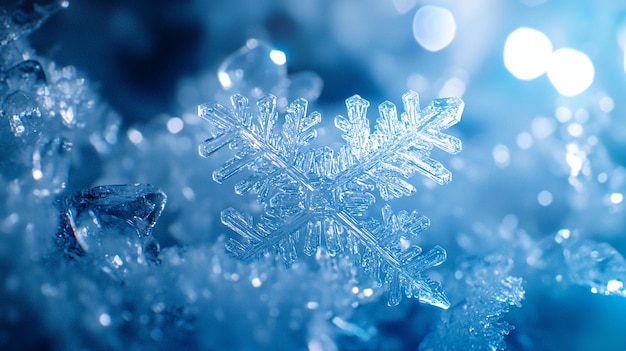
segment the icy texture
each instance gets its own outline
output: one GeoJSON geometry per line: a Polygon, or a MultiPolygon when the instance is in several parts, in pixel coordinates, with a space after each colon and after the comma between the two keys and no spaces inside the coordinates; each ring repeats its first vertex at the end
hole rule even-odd
{"type": "Polygon", "coordinates": [[[513,328],[509,323],[500,320],[502,314],[507,313],[510,306],[521,307],[521,301],[524,297],[525,292],[522,286],[522,279],[509,275],[513,265],[513,261],[500,255],[491,255],[481,259],[465,262],[461,269],[460,276],[464,276],[464,281],[467,287],[465,299],[442,313],[442,317],[435,330],[429,334],[420,346],[420,350],[502,350],[506,348],[504,338],[513,328]]]}
{"type": "Polygon", "coordinates": [[[573,283],[589,287],[592,293],[607,295],[618,295],[626,298],[626,290],[624,286],[626,279],[626,261],[622,255],[614,248],[609,244],[605,242],[596,242],[592,240],[579,238],[566,229],[562,229],[555,237],[555,241],[563,247],[563,253],[568,270],[573,283]]]}
{"type": "Polygon", "coordinates": [[[199,106],[199,115],[213,125],[213,135],[199,146],[199,153],[206,158],[228,145],[236,154],[213,172],[213,179],[220,184],[244,169],[251,173],[234,186],[237,194],[256,193],[258,203],[264,205],[264,213],[258,224],[253,224],[252,218],[232,208],[222,211],[222,222],[244,238],[240,242],[231,238],[226,248],[237,258],[249,262],[268,253],[281,255],[286,268],[298,261],[296,243],[300,238],[305,255],[314,255],[320,248],[332,255],[345,254],[351,257],[354,265],[386,285],[390,305],[398,305],[403,294],[446,309],[450,305],[440,284],[422,275],[422,271],[442,263],[446,258],[445,250],[438,246],[425,253],[409,241],[430,225],[428,220],[415,212],[394,214],[388,204],[382,208],[382,221],[363,216],[375,201],[374,188],[384,201],[412,194],[416,189],[404,179],[418,171],[441,184],[451,181],[451,173],[438,162],[428,157],[433,145],[453,154],[461,150],[461,141],[440,131],[459,122],[463,107],[462,100],[455,98],[438,99],[421,111],[417,93],[409,92],[403,96],[405,111],[399,118],[395,107],[390,101],[379,105],[380,117],[372,134],[366,114],[369,102],[356,95],[346,100],[349,117],[337,116],[335,122],[347,143],[336,153],[328,147],[303,149],[316,135],[315,127],[322,119],[318,112],[307,114],[307,101],[300,98],[289,105],[282,128],[274,128],[278,121],[275,96],[269,95],[257,101],[258,112],[249,108],[247,98],[237,94],[231,97],[232,109],[217,104],[199,106]]]}
{"type": "Polygon", "coordinates": [[[0,8],[0,48],[11,42],[35,30],[51,15],[59,9],[68,7],[69,1],[54,0],[49,1],[37,2],[31,5],[35,11],[29,11],[25,9],[29,3],[25,1],[17,1],[18,4],[12,8],[0,8]]]}
{"type": "Polygon", "coordinates": [[[97,266],[106,273],[117,278],[123,277],[129,266],[157,261],[159,252],[159,244],[150,234],[165,205],[166,195],[158,188],[151,185],[137,184],[135,185],[120,185],[100,186],[81,191],[64,200],[61,210],[60,225],[57,242],[66,255],[72,258],[83,256],[91,256],[97,266]]]}
{"type": "Polygon", "coordinates": [[[281,109],[285,107],[288,101],[298,98],[303,98],[309,101],[316,100],[320,94],[323,84],[321,78],[314,72],[301,72],[287,76],[286,58],[285,53],[276,49],[267,43],[256,39],[249,39],[244,46],[224,60],[218,70],[218,76],[221,86],[227,91],[257,98],[270,94],[284,98],[279,104],[281,109]]]}

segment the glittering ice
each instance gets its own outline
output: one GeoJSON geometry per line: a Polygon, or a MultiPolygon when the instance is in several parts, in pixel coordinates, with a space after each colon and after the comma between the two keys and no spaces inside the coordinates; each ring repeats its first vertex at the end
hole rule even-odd
{"type": "Polygon", "coordinates": [[[614,248],[609,244],[605,242],[596,242],[592,240],[579,238],[574,236],[567,230],[562,230],[555,236],[555,241],[563,246],[563,253],[569,272],[574,283],[589,287],[592,293],[607,295],[617,295],[626,297],[626,289],[624,289],[624,282],[626,282],[626,261],[622,255],[614,248]]]}
{"type": "Polygon", "coordinates": [[[136,184],[134,185],[116,185],[95,187],[81,191],[64,200],[61,210],[60,228],[57,235],[60,248],[70,257],[77,258],[83,256],[90,257],[101,270],[117,278],[122,277],[129,266],[158,261],[159,244],[150,233],[165,206],[166,196],[159,188],[151,185],[136,184]]]}
{"type": "Polygon", "coordinates": [[[441,319],[434,331],[427,336],[420,346],[420,350],[503,350],[507,347],[503,338],[514,328],[508,322],[500,320],[502,316],[509,311],[510,306],[521,307],[521,302],[525,295],[522,278],[509,275],[513,267],[513,261],[501,255],[491,255],[484,258],[465,261],[455,275],[459,279],[463,279],[467,287],[466,294],[462,301],[442,313],[441,319]]]}
{"type": "Polygon", "coordinates": [[[224,60],[218,70],[218,78],[223,88],[230,93],[237,93],[259,99],[263,95],[272,94],[283,98],[281,108],[286,107],[287,102],[299,98],[304,98],[311,102],[319,97],[323,84],[321,79],[316,73],[308,71],[287,75],[287,58],[285,53],[258,39],[249,39],[244,46],[224,60]]]}

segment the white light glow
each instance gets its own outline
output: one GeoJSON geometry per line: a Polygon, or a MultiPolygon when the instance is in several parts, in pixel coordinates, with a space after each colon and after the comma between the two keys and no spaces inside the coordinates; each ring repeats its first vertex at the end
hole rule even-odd
{"type": "Polygon", "coordinates": [[[574,137],[578,137],[582,135],[584,131],[584,129],[582,125],[578,123],[572,123],[568,125],[567,128],[569,134],[574,137]]]}
{"type": "Polygon", "coordinates": [[[500,144],[495,146],[492,152],[492,155],[497,166],[501,168],[507,167],[510,161],[510,155],[508,147],[504,145],[500,144]]]}
{"type": "Polygon", "coordinates": [[[610,195],[610,199],[611,203],[616,204],[618,204],[622,202],[623,200],[623,194],[621,193],[613,193],[610,195]]]}
{"type": "Polygon", "coordinates": [[[521,132],[523,133],[518,134],[516,141],[519,148],[522,149],[528,149],[533,146],[533,141],[534,143],[533,137],[530,133],[526,132],[521,132]]]}
{"type": "Polygon", "coordinates": [[[563,123],[567,122],[571,119],[573,115],[570,109],[566,107],[562,106],[561,106],[556,109],[555,114],[556,117],[559,122],[563,123]]]}
{"type": "Polygon", "coordinates": [[[552,203],[553,199],[553,198],[552,194],[548,191],[545,191],[545,190],[539,193],[537,198],[538,202],[540,205],[545,207],[550,205],[552,203]]]}
{"type": "Polygon", "coordinates": [[[613,280],[608,281],[607,286],[606,288],[608,292],[616,292],[622,289],[623,289],[624,284],[621,281],[613,279],[613,280]]]}
{"type": "Polygon", "coordinates": [[[232,86],[232,82],[229,76],[226,72],[221,71],[219,72],[218,73],[218,78],[221,84],[224,89],[228,89],[232,86]]]}
{"type": "Polygon", "coordinates": [[[582,150],[579,149],[577,145],[571,143],[566,146],[566,162],[570,168],[570,176],[577,177],[581,170],[586,160],[586,153],[582,150]]]}
{"type": "Polygon", "coordinates": [[[512,32],[507,38],[504,47],[504,63],[507,70],[517,78],[524,80],[529,80],[537,78],[546,72],[552,53],[552,44],[549,38],[543,33],[537,30],[525,27],[521,27],[512,32]]]}
{"type": "Polygon", "coordinates": [[[132,143],[137,144],[141,143],[143,139],[143,136],[141,132],[133,128],[129,128],[127,132],[127,135],[129,139],[132,143]]]}
{"type": "Polygon", "coordinates": [[[111,317],[106,313],[102,313],[99,317],[99,322],[102,326],[106,327],[110,325],[111,323],[111,317]]]}
{"type": "Polygon", "coordinates": [[[600,108],[603,112],[607,113],[611,112],[614,108],[614,102],[612,98],[608,96],[605,96],[600,99],[599,104],[600,108]]]}
{"type": "Polygon", "coordinates": [[[184,124],[182,119],[177,117],[171,117],[167,122],[167,128],[170,133],[175,134],[179,133],[183,128],[184,124]]]}
{"type": "Polygon", "coordinates": [[[456,23],[453,14],[448,10],[441,7],[427,5],[422,7],[416,12],[413,23],[413,33],[416,40],[419,44],[427,50],[434,52],[442,50],[450,44],[454,38],[456,33],[456,23]]]}
{"type": "Polygon", "coordinates": [[[275,64],[280,65],[284,65],[286,62],[286,57],[285,53],[279,50],[271,50],[269,55],[271,59],[275,64]]]}
{"type": "Polygon", "coordinates": [[[585,91],[592,83],[594,78],[595,72],[593,64],[587,55],[579,51],[567,48],[563,48],[555,51],[552,55],[547,72],[549,80],[555,88],[561,95],[568,96],[575,96],[585,91]]]}

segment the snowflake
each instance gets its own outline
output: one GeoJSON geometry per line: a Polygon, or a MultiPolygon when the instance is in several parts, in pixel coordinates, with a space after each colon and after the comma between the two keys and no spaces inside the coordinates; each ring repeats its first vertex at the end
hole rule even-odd
{"type": "Polygon", "coordinates": [[[388,204],[382,208],[382,220],[367,217],[366,212],[376,201],[375,188],[384,201],[413,194],[417,189],[405,179],[418,172],[441,184],[451,181],[451,173],[437,161],[428,157],[434,145],[450,154],[461,151],[461,141],[440,131],[459,122],[464,104],[459,98],[436,99],[426,109],[420,110],[418,94],[411,91],[403,95],[404,111],[399,117],[394,103],[386,101],[379,106],[379,117],[372,133],[367,116],[369,102],[356,95],[346,100],[347,116],[336,116],[334,125],[342,131],[346,143],[336,152],[328,147],[307,147],[317,134],[314,128],[322,119],[318,112],[307,113],[307,100],[298,99],[289,104],[281,129],[278,125],[277,98],[270,94],[258,100],[256,109],[250,108],[246,97],[236,94],[231,96],[231,108],[216,104],[199,106],[199,115],[212,125],[212,135],[199,146],[199,154],[206,158],[228,145],[235,155],[213,172],[213,179],[220,184],[243,170],[248,175],[234,185],[237,194],[252,192],[263,207],[263,214],[255,225],[251,217],[231,208],[222,211],[221,218],[223,223],[241,236],[242,240],[230,239],[226,248],[237,258],[245,262],[251,262],[266,254],[279,255],[287,268],[299,260],[296,245],[302,238],[304,254],[311,256],[322,249],[332,256],[342,254],[350,256],[354,267],[358,267],[384,285],[389,294],[388,305],[398,305],[404,292],[407,297],[416,297],[421,301],[445,308],[450,305],[441,285],[422,274],[424,270],[440,264],[446,259],[446,251],[438,246],[424,253],[421,247],[411,243],[411,239],[428,227],[429,219],[414,212],[394,213],[388,204]]]}

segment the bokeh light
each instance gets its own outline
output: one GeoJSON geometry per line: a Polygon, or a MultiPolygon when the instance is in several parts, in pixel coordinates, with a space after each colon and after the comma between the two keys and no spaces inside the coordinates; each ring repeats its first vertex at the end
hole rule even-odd
{"type": "Polygon", "coordinates": [[[555,51],[552,55],[547,72],[549,80],[555,88],[561,95],[568,96],[575,96],[585,91],[592,83],[594,78],[595,72],[593,64],[587,55],[579,51],[567,48],[563,48],[555,51]]]}
{"type": "Polygon", "coordinates": [[[286,57],[285,53],[279,50],[274,50],[270,51],[270,57],[273,62],[278,65],[284,65],[286,62],[286,57]]]}
{"type": "Polygon", "coordinates": [[[427,50],[435,52],[443,49],[449,45],[455,37],[456,31],[456,23],[453,14],[447,9],[440,7],[427,5],[422,7],[416,12],[413,23],[413,33],[416,40],[419,44],[427,50]]]}
{"type": "Polygon", "coordinates": [[[525,27],[521,27],[514,31],[507,37],[504,48],[504,64],[508,71],[518,79],[527,80],[535,79],[545,73],[551,58],[552,52],[552,44],[549,38],[543,33],[537,30],[525,27]]]}

